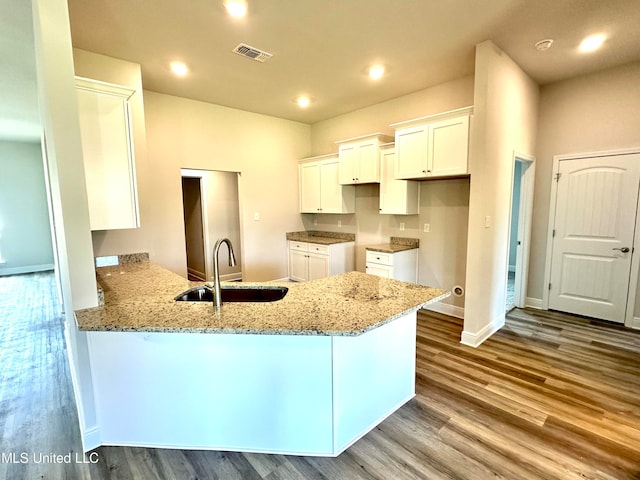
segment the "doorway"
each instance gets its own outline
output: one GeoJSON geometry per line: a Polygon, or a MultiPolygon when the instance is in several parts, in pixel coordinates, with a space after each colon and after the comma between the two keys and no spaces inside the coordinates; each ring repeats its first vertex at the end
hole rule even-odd
{"type": "Polygon", "coordinates": [[[526,298],[530,244],[530,239],[535,171],[534,157],[519,153],[514,153],[513,176],[511,199],[508,257],[506,303],[505,307],[506,313],[516,307],[523,308],[526,304],[526,298]]]}
{"type": "Polygon", "coordinates": [[[546,303],[547,308],[620,323],[631,317],[635,303],[638,265],[633,256],[640,190],[640,152],[615,154],[595,154],[588,156],[556,157],[554,161],[554,173],[548,244],[547,276],[548,284],[546,303]]]}
{"type": "Polygon", "coordinates": [[[227,281],[242,281],[242,256],[239,187],[239,172],[191,169],[181,169],[183,192],[183,206],[185,233],[185,247],[188,279],[198,281],[211,281],[213,273],[213,246],[218,238],[229,238],[233,246],[237,266],[231,267],[224,261],[220,261],[220,279],[227,281]]]}
{"type": "Polygon", "coordinates": [[[185,233],[185,246],[187,262],[187,271],[188,279],[194,281],[206,281],[206,268],[205,257],[202,200],[201,178],[182,176],[182,185],[183,207],[185,233]]]}

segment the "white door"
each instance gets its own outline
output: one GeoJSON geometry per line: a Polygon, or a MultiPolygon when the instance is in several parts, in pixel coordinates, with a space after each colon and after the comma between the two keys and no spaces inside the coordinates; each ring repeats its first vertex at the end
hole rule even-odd
{"type": "Polygon", "coordinates": [[[549,308],[617,322],[624,322],[629,285],[640,177],[640,154],[623,155],[565,160],[559,161],[553,244],[549,296],[549,308]]]}
{"type": "Polygon", "coordinates": [[[314,280],[327,277],[329,276],[329,257],[325,255],[309,253],[307,258],[308,262],[308,280],[314,280]]]}

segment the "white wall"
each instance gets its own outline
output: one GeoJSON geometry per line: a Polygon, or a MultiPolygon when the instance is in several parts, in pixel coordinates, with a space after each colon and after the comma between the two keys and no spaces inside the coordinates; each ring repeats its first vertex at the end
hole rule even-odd
{"type": "Polygon", "coordinates": [[[287,277],[287,248],[285,232],[303,229],[301,217],[298,211],[298,191],[297,160],[309,155],[310,126],[303,124],[187,99],[145,91],[145,110],[149,161],[154,167],[147,171],[148,195],[140,201],[145,203],[150,214],[144,227],[147,231],[151,260],[179,274],[185,275],[186,263],[181,192],[181,168],[240,172],[239,181],[240,213],[242,233],[243,278],[248,281],[263,281],[287,277]],[[259,221],[254,220],[254,213],[259,213],[259,221]]]}
{"type": "MultiPolygon", "coordinates": [[[[539,131],[536,149],[536,161],[535,198],[533,211],[532,242],[528,296],[541,301],[543,297],[547,233],[549,215],[553,157],[557,155],[581,153],[640,147],[640,62],[634,63],[563,81],[542,87],[540,99],[539,131]]],[[[636,302],[636,308],[640,308],[640,302],[636,302]]]]}
{"type": "Polygon", "coordinates": [[[514,164],[513,158],[514,151],[529,155],[534,152],[537,123],[539,88],[511,59],[491,42],[486,41],[476,47],[475,91],[474,96],[475,113],[470,146],[470,169],[471,177],[466,278],[465,318],[462,342],[471,345],[478,345],[504,324],[506,280],[508,259],[509,218],[514,164]]]}
{"type": "Polygon", "coordinates": [[[96,447],[98,443],[90,437],[96,432],[97,422],[95,414],[92,383],[85,332],[78,331],[75,320],[74,310],[97,306],[97,295],[82,154],[74,81],[70,27],[66,0],[32,0],[39,103],[46,142],[44,146],[46,152],[58,257],[58,273],[64,298],[65,330],[71,373],[74,383],[81,430],[85,450],[96,447]]]}
{"type": "Polygon", "coordinates": [[[0,275],[31,272],[53,269],[54,263],[41,147],[39,143],[12,142],[0,141],[0,216],[0,275]]]}

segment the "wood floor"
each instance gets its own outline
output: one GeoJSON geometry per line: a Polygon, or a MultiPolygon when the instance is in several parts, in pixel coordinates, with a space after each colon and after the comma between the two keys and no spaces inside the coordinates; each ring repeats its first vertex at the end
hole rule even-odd
{"type": "Polygon", "coordinates": [[[385,479],[640,479],[640,332],[556,313],[516,309],[509,314],[506,326],[476,350],[460,344],[461,320],[424,312],[418,315],[417,396],[339,457],[329,458],[114,447],[102,447],[93,452],[96,464],[75,463],[75,455],[81,448],[60,317],[56,314],[52,274],[35,274],[0,278],[0,455],[0,479],[50,478],[55,479],[385,479]],[[35,463],[33,455],[72,454],[71,464],[35,463]],[[19,463],[22,452],[30,457],[26,464],[19,463]],[[10,453],[17,454],[13,464],[10,453]]]}

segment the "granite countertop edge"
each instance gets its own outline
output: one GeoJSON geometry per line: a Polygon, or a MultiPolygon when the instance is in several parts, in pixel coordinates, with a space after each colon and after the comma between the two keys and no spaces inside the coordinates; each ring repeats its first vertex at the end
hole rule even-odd
{"type": "Polygon", "coordinates": [[[75,311],[79,330],[94,332],[197,333],[284,335],[357,336],[450,295],[448,291],[377,277],[360,272],[351,272],[313,281],[299,283],[282,281],[262,282],[221,282],[227,288],[265,288],[276,285],[287,286],[290,290],[283,300],[274,302],[240,303],[234,302],[223,304],[220,312],[215,312],[210,302],[177,302],[173,300],[178,294],[202,283],[192,282],[155,264],[136,264],[99,268],[96,273],[104,291],[105,305],[75,311]]]}

